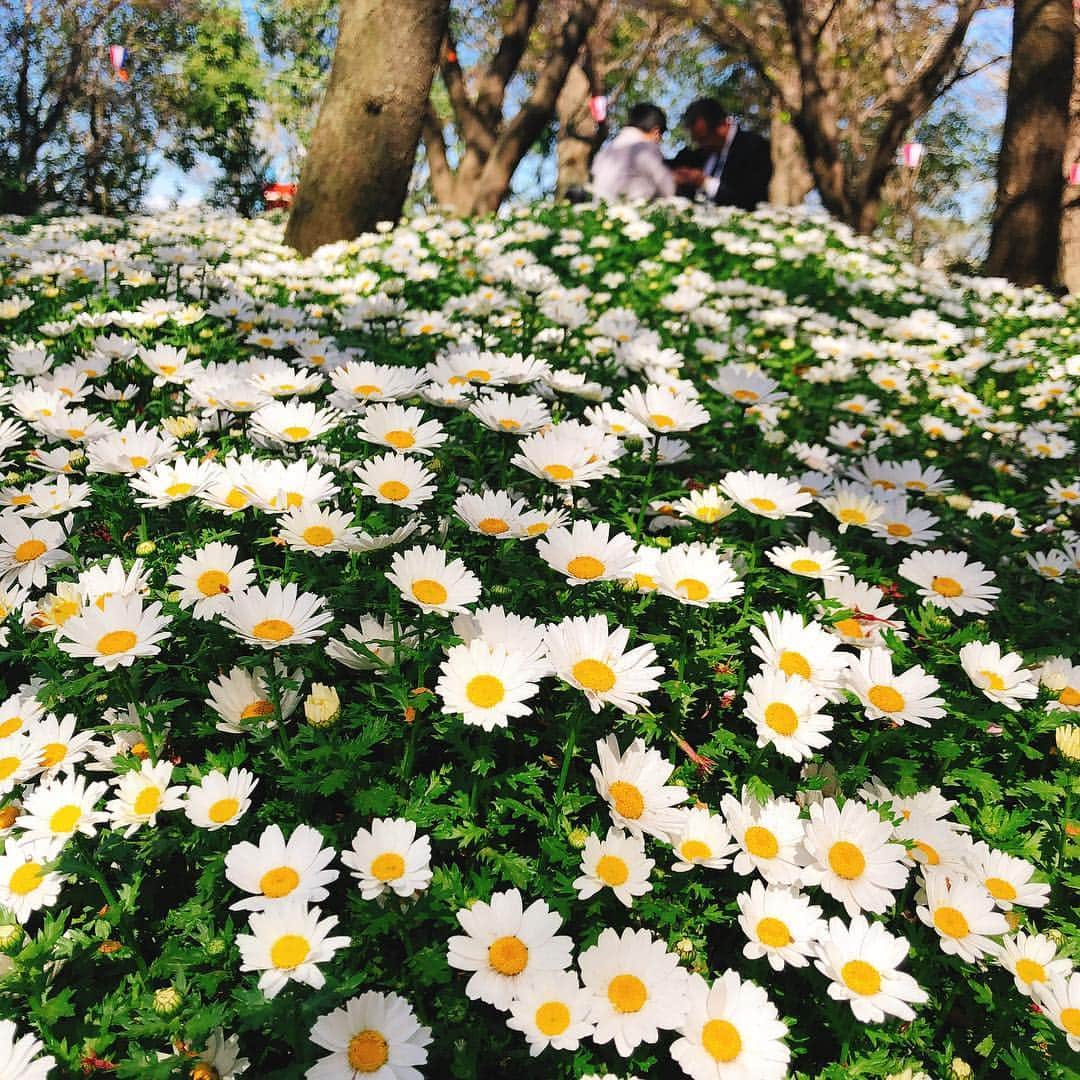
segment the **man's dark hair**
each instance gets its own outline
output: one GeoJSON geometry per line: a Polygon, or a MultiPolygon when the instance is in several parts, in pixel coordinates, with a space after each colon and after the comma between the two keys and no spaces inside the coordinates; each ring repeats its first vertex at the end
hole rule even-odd
{"type": "Polygon", "coordinates": [[[708,127],[714,130],[722,125],[728,118],[728,112],[718,100],[710,98],[703,98],[695,101],[688,107],[682,119],[683,125],[689,129],[699,118],[704,120],[708,127]]]}
{"type": "Polygon", "coordinates": [[[665,111],[652,103],[644,102],[635,105],[630,109],[627,122],[628,126],[647,132],[657,129],[662,133],[667,130],[667,119],[665,111]]]}

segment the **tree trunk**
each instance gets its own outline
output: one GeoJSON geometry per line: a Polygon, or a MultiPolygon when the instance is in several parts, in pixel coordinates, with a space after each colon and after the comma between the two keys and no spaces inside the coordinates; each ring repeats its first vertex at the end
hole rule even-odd
{"type": "Polygon", "coordinates": [[[439,48],[446,26],[450,0],[341,0],[339,34],[328,85],[305,161],[285,236],[286,242],[305,255],[325,244],[355,237],[384,220],[396,221],[404,205],[439,48]]]}
{"type": "Polygon", "coordinates": [[[1003,276],[1020,285],[1052,284],[1055,278],[1061,219],[1064,156],[1074,57],[1074,31],[1070,0],[1016,0],[1014,7],[1012,57],[1006,99],[1006,114],[998,167],[998,182],[987,274],[1003,276]]]}
{"type": "MultiPolygon", "coordinates": [[[[1061,282],[1073,294],[1080,294],[1080,185],[1065,184],[1063,192],[1058,275],[1061,282]]],[[[1063,164],[1066,174],[1072,164],[1080,161],[1080,47],[1076,47],[1074,61],[1072,89],[1069,105],[1069,123],[1063,164]]],[[[1073,10],[1076,32],[1080,33],[1080,11],[1073,10]]]]}
{"type": "Polygon", "coordinates": [[[799,206],[815,185],[807,167],[800,138],[791,121],[791,116],[783,108],[778,98],[774,96],[770,110],[770,139],[773,173],[769,190],[769,203],[781,206],[799,206]]]}
{"type": "Polygon", "coordinates": [[[570,189],[588,185],[591,161],[599,142],[601,127],[593,118],[589,109],[589,101],[592,91],[589,77],[580,64],[573,64],[556,104],[556,114],[558,125],[556,148],[557,168],[556,197],[562,200],[570,189]]]}

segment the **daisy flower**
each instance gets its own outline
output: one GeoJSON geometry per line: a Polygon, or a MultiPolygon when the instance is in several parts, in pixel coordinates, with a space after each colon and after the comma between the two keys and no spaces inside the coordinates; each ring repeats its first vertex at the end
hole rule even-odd
{"type": "Polygon", "coordinates": [[[1057,955],[1057,944],[1050,938],[1042,934],[1018,933],[1002,938],[998,959],[1000,966],[1013,975],[1017,991],[1033,999],[1055,979],[1067,978],[1073,970],[1073,963],[1069,958],[1057,955]]]}
{"type": "Polygon", "coordinates": [[[249,1068],[250,1060],[239,1056],[239,1036],[234,1034],[226,1038],[223,1029],[218,1027],[208,1035],[206,1048],[195,1057],[196,1064],[192,1070],[192,1080],[235,1080],[249,1068]],[[208,1077],[202,1074],[209,1070],[208,1077]]]}
{"type": "Polygon", "coordinates": [[[523,534],[521,519],[527,508],[526,500],[522,499],[515,500],[505,491],[484,490],[481,494],[466,492],[458,497],[454,505],[455,514],[475,533],[495,539],[517,538],[523,534]]]}
{"type": "Polygon", "coordinates": [[[109,786],[106,782],[88,783],[85,777],[71,773],[65,777],[38,786],[24,796],[22,812],[15,823],[26,841],[42,840],[62,844],[77,833],[87,836],[94,836],[100,823],[106,820],[109,815],[94,808],[109,786]]]}
{"type": "Polygon", "coordinates": [[[679,825],[668,835],[676,858],[671,869],[680,872],[688,871],[697,866],[704,866],[710,869],[719,870],[726,868],[730,863],[729,855],[738,848],[732,841],[723,816],[711,813],[707,807],[695,807],[678,811],[680,820],[679,825]]]}
{"type": "Polygon", "coordinates": [[[807,680],[797,675],[789,677],[777,669],[767,669],[748,679],[745,697],[745,715],[756,725],[758,748],[772,744],[779,753],[796,761],[806,760],[830,741],[826,734],[834,727],[832,718],[818,710],[827,702],[807,680]]]}
{"type": "Polygon", "coordinates": [[[623,626],[610,629],[605,615],[600,614],[589,617],[574,617],[548,627],[544,637],[548,660],[558,677],[583,692],[592,711],[596,714],[608,702],[625,713],[632,714],[649,705],[646,695],[659,687],[657,676],[663,675],[664,668],[654,663],[657,658],[654,646],[647,643],[628,650],[629,630],[623,626]]]}
{"type": "Polygon", "coordinates": [[[467,606],[476,602],[480,595],[480,580],[459,560],[447,561],[446,553],[433,545],[415,548],[393,554],[391,571],[385,575],[400,591],[404,599],[420,607],[423,612],[444,615],[465,611],[467,606]]]}
{"type": "Polygon", "coordinates": [[[466,986],[466,994],[470,999],[483,1001],[505,1011],[518,994],[521,987],[538,974],[564,971],[570,966],[573,944],[570,938],[557,933],[562,924],[562,918],[540,898],[524,909],[520,891],[512,889],[492,894],[490,903],[479,901],[457,912],[457,918],[466,935],[454,935],[448,941],[448,963],[452,968],[473,972],[466,986]]]}
{"type": "Polygon", "coordinates": [[[815,953],[814,943],[824,935],[827,926],[821,919],[822,909],[811,904],[809,898],[794,890],[781,886],[766,886],[754,879],[749,891],[738,894],[739,923],[748,940],[742,954],[749,959],[767,958],[774,971],[781,971],[787,963],[794,967],[804,967],[815,953]]]}
{"type": "MultiPolygon", "coordinates": [[[[262,723],[273,727],[275,710],[268,684],[266,668],[234,668],[207,685],[210,695],[205,701],[221,719],[216,725],[217,730],[230,734],[244,734],[262,723]]],[[[300,701],[300,691],[282,687],[278,694],[282,719],[289,719],[300,701]]],[[[281,661],[275,657],[274,668],[277,678],[290,680],[300,686],[303,681],[303,672],[299,668],[290,673],[281,661]]]]}
{"type": "Polygon", "coordinates": [[[782,545],[768,550],[765,555],[774,565],[791,573],[805,577],[823,580],[830,580],[838,578],[849,571],[847,565],[839,558],[835,549],[815,536],[815,542],[802,545],[782,545]]]}
{"type": "Polygon", "coordinates": [[[201,782],[188,788],[184,808],[185,816],[198,828],[215,831],[223,827],[235,825],[251,807],[251,795],[259,781],[246,769],[232,768],[227,775],[218,770],[212,770],[203,776],[201,782]]]}
{"type": "Polygon", "coordinates": [[[750,633],[756,643],[750,649],[767,666],[779,670],[789,677],[798,676],[808,681],[816,691],[832,701],[839,700],[845,671],[851,658],[848,654],[837,652],[839,641],[817,622],[806,623],[800,614],[793,612],[763,612],[763,627],[750,626],[750,633]]]}
{"type": "Polygon", "coordinates": [[[468,411],[491,430],[521,436],[526,436],[550,425],[551,415],[547,405],[542,399],[534,395],[516,395],[488,391],[469,406],[468,411]]]}
{"type": "Polygon", "coordinates": [[[282,515],[278,520],[280,538],[293,550],[302,551],[321,557],[328,553],[355,550],[359,535],[352,526],[354,518],[352,513],[309,504],[282,515]]]}
{"type": "Polygon", "coordinates": [[[636,549],[633,539],[625,533],[612,534],[608,523],[593,524],[583,520],[573,522],[572,530],[561,527],[550,529],[537,543],[537,553],[548,565],[565,576],[571,585],[580,585],[588,582],[621,579],[627,577],[636,559],[636,549]]]}
{"type": "Polygon", "coordinates": [[[76,615],[66,620],[57,632],[60,649],[73,656],[93,658],[93,664],[110,672],[119,666],[131,667],[136,658],[155,656],[161,651],[158,643],[168,638],[169,619],[161,615],[161,603],[154,602],[144,609],[141,595],[110,595],[99,605],[86,606],[76,615]]]}
{"type": "Polygon", "coordinates": [[[660,1030],[678,1028],[685,1022],[687,1011],[687,973],[678,965],[678,958],[646,929],[625,929],[620,936],[613,928],[604,928],[595,944],[578,957],[582,980],[592,999],[591,1016],[596,1025],[593,1041],[599,1046],[612,1041],[618,1053],[626,1058],[642,1043],[656,1043],[660,1030]]]}
{"type": "Polygon", "coordinates": [[[675,393],[664,387],[650,384],[643,390],[639,387],[629,387],[620,395],[619,404],[628,414],[655,433],[664,433],[689,431],[709,422],[710,416],[707,410],[698,402],[675,393]]]}
{"type": "Polygon", "coordinates": [[[178,601],[182,609],[192,608],[195,618],[206,619],[222,613],[232,594],[245,592],[255,580],[253,560],[237,561],[238,549],[232,545],[214,541],[195,551],[192,556],[181,556],[167,583],[180,592],[178,601]]]}
{"type": "Polygon", "coordinates": [[[721,808],[733,839],[740,849],[733,860],[733,870],[742,875],[750,875],[756,870],[769,884],[790,885],[800,882],[801,870],[798,856],[805,831],[800,808],[794,801],[775,797],[761,804],[744,790],[740,801],[730,794],[723,795],[721,808]]]}
{"type": "Polygon", "coordinates": [[[429,500],[437,490],[437,476],[411,457],[390,452],[369,460],[357,468],[355,473],[361,492],[381,504],[416,509],[429,500]]]}
{"type": "Polygon", "coordinates": [[[442,425],[438,421],[430,420],[426,421],[422,409],[392,403],[369,405],[356,430],[357,436],[365,441],[389,447],[395,452],[428,455],[444,443],[447,437],[442,425]]]}
{"type": "Polygon", "coordinates": [[[969,562],[963,553],[944,550],[934,550],[929,552],[915,552],[903,560],[897,571],[900,576],[918,586],[918,594],[927,602],[957,614],[984,614],[992,610],[1001,588],[990,584],[995,576],[979,562],[969,562]]]}
{"type": "Polygon", "coordinates": [[[10,911],[18,922],[25,924],[36,910],[55,905],[65,878],[49,868],[58,851],[57,844],[50,842],[19,840],[9,835],[5,840],[4,852],[0,857],[0,906],[10,911]]]}
{"type": "Polygon", "coordinates": [[[467,644],[477,639],[481,639],[490,646],[502,646],[510,653],[516,654],[517,661],[522,667],[522,677],[528,669],[527,677],[532,681],[552,673],[547,657],[544,637],[546,627],[529,616],[522,616],[505,611],[499,604],[456,616],[452,622],[453,631],[467,644]]]}
{"type": "Polygon", "coordinates": [[[249,894],[230,905],[230,910],[261,910],[296,901],[302,905],[320,903],[329,895],[325,886],[338,879],[339,871],[327,868],[337,854],[332,847],[324,847],[322,834],[310,826],[299,823],[287,841],[279,825],[273,824],[263,830],[257,845],[245,841],[231,847],[225,856],[225,877],[237,888],[249,894]]]}
{"type": "Polygon", "coordinates": [[[940,687],[938,680],[926,674],[920,666],[911,667],[900,673],[893,673],[891,652],[884,648],[873,648],[860,652],[853,660],[847,672],[848,689],[858,697],[869,720],[886,719],[899,726],[906,723],[930,728],[930,721],[939,719],[945,715],[944,699],[933,696],[940,687]]]}
{"type": "Polygon", "coordinates": [[[310,1039],[318,1046],[331,1052],[306,1071],[306,1080],[340,1080],[370,1075],[378,1076],[380,1080],[422,1080],[423,1075],[418,1068],[426,1063],[432,1038],[431,1029],[420,1024],[410,1003],[398,994],[369,991],[349,1000],[341,1007],[317,1019],[311,1030],[310,1039]]]}
{"type": "Polygon", "coordinates": [[[256,409],[250,416],[250,426],[253,434],[270,443],[295,445],[305,443],[319,438],[336,427],[340,421],[340,414],[331,409],[320,410],[312,402],[276,401],[256,409]]]}
{"type": "Polygon", "coordinates": [[[995,910],[995,901],[980,884],[958,876],[948,876],[939,870],[924,875],[924,903],[916,907],[916,913],[922,922],[937,931],[943,951],[973,963],[986,954],[997,956],[1000,948],[991,938],[1009,932],[1009,926],[1004,916],[995,910]]]}
{"type": "Polygon", "coordinates": [[[41,1055],[45,1044],[30,1032],[17,1038],[17,1028],[14,1022],[9,1020],[1,1020],[0,1025],[0,1067],[3,1071],[3,1075],[11,1080],[47,1080],[48,1074],[56,1067],[56,1059],[51,1055],[41,1055]]]}
{"type": "Polygon", "coordinates": [[[557,1050],[576,1051],[582,1040],[592,1035],[593,1027],[590,1016],[591,994],[580,986],[577,972],[542,972],[524,980],[520,986],[518,995],[510,1005],[507,1026],[524,1034],[528,1042],[531,1056],[537,1056],[549,1046],[557,1050]]]}
{"type": "Polygon", "coordinates": [[[860,582],[850,574],[825,582],[824,599],[835,601],[852,614],[831,615],[821,612],[822,617],[828,622],[829,628],[843,643],[860,649],[884,645],[883,631],[890,630],[900,639],[907,637],[902,621],[894,618],[896,606],[884,602],[884,595],[879,587],[860,582]]]}
{"type": "Polygon", "coordinates": [[[360,827],[353,838],[351,850],[343,851],[341,858],[359,884],[363,900],[376,899],[389,890],[401,897],[412,897],[427,889],[433,876],[430,867],[431,851],[430,840],[426,835],[416,836],[416,823],[404,818],[375,818],[370,829],[360,827]]]}
{"type": "Polygon", "coordinates": [[[236,941],[242,960],[240,971],[261,971],[257,987],[271,1000],[292,980],[320,989],[326,980],[317,965],[331,960],[336,952],[350,943],[347,936],[329,937],[339,920],[335,915],[321,920],[318,908],[309,910],[303,902],[291,901],[262,912],[253,912],[249,918],[250,934],[237,934],[236,941]]]}
{"type": "Polygon", "coordinates": [[[839,531],[842,535],[852,526],[867,528],[881,516],[884,510],[884,505],[876,500],[873,495],[860,485],[845,483],[836,483],[829,495],[819,500],[820,505],[836,519],[839,525],[839,531]]]}
{"type": "Polygon", "coordinates": [[[813,501],[811,494],[802,491],[798,483],[774,474],[765,474],[755,471],[733,471],[727,473],[718,486],[720,491],[734,502],[756,515],[775,520],[793,516],[808,517],[810,512],[800,509],[813,501]]]}
{"type": "Polygon", "coordinates": [[[897,969],[909,952],[907,939],[890,934],[880,922],[869,922],[862,914],[854,916],[847,927],[840,918],[830,918],[826,934],[816,947],[819,958],[814,962],[817,969],[830,980],[828,994],[832,999],[848,1002],[856,1019],[863,1023],[882,1023],[888,1013],[910,1022],[916,1016],[909,1003],[924,1004],[929,998],[911,976],[897,969]]]}
{"type": "Polygon", "coordinates": [[[370,361],[351,361],[331,371],[330,379],[337,391],[362,402],[407,398],[415,394],[422,384],[427,380],[423,372],[410,367],[378,364],[370,361]]]}
{"type": "Polygon", "coordinates": [[[40,760],[43,750],[36,739],[17,733],[0,740],[0,796],[7,795],[16,787],[40,771],[40,760]]]}
{"type": "Polygon", "coordinates": [[[536,683],[528,681],[529,672],[521,668],[518,655],[499,645],[490,645],[483,640],[478,639],[452,647],[440,667],[441,674],[435,691],[443,700],[442,710],[444,714],[461,714],[465,724],[481,726],[486,731],[508,726],[509,718],[527,716],[533,711],[526,703],[539,692],[536,683]]]}
{"type": "Polygon", "coordinates": [[[1026,553],[1025,558],[1029,566],[1044,578],[1057,584],[1065,583],[1067,572],[1072,568],[1072,564],[1065,551],[1054,550],[1026,553]]]}
{"type": "Polygon", "coordinates": [[[656,560],[654,571],[658,592],[686,604],[702,607],[715,603],[727,602],[742,594],[744,588],[730,562],[721,558],[713,549],[700,545],[680,545],[662,552],[656,560]]]}
{"type": "Polygon", "coordinates": [[[684,787],[666,784],[675,767],[655,749],[647,749],[639,737],[621,754],[615,734],[611,734],[604,740],[597,741],[596,747],[599,764],[590,767],[598,793],[608,802],[613,823],[640,837],[644,833],[666,842],[671,832],[679,827],[681,817],[672,808],[686,801],[688,794],[684,787]]]}
{"type": "Polygon", "coordinates": [[[200,496],[221,474],[221,467],[210,461],[195,461],[181,458],[170,461],[162,462],[129,478],[129,485],[134,491],[143,493],[134,500],[142,507],[157,509],[168,506],[187,498],[200,496]]]}
{"type": "Polygon", "coordinates": [[[238,595],[231,594],[221,613],[222,622],[244,641],[267,650],[297,644],[308,644],[327,633],[322,627],[333,620],[333,614],[326,608],[324,599],[316,594],[299,591],[295,583],[282,584],[274,580],[265,591],[255,586],[238,595]]]}
{"type": "Polygon", "coordinates": [[[608,461],[611,456],[622,451],[615,436],[605,436],[596,428],[591,433],[576,425],[565,423],[528,436],[520,441],[518,452],[511,459],[511,464],[562,489],[587,487],[593,480],[611,475],[614,471],[608,461]],[[600,440],[606,439],[616,445],[610,447],[600,440]]]}
{"type": "Polygon", "coordinates": [[[587,900],[604,888],[610,888],[618,900],[627,907],[632,906],[633,898],[653,890],[648,878],[656,862],[646,857],[643,838],[639,835],[628,834],[612,825],[602,841],[594,834],[588,835],[582,854],[581,875],[573,881],[572,887],[577,890],[579,899],[587,900]]]}
{"type": "Polygon", "coordinates": [[[1080,1052],[1080,972],[1074,972],[1066,977],[1060,976],[1052,978],[1047,986],[1037,986],[1035,995],[1038,1003],[1052,1023],[1066,1034],[1067,1045],[1075,1052],[1080,1052]]]}
{"type": "Polygon", "coordinates": [[[15,583],[24,588],[44,588],[50,568],[70,563],[71,557],[61,546],[65,540],[65,531],[59,524],[46,520],[29,523],[17,513],[6,511],[0,515],[0,585],[6,587],[15,583]]]}
{"type": "Polygon", "coordinates": [[[676,512],[683,516],[705,524],[713,524],[732,514],[735,508],[733,503],[725,499],[716,484],[707,488],[694,490],[684,497],[674,502],[673,507],[676,512]]]}
{"type": "Polygon", "coordinates": [[[1004,911],[1009,911],[1014,907],[1042,908],[1049,904],[1051,885],[1032,881],[1036,868],[1030,863],[1023,859],[992,848],[980,841],[972,845],[967,855],[968,863],[965,873],[982,885],[993,899],[996,907],[1004,911]]]}
{"type": "Polygon", "coordinates": [[[802,871],[803,882],[808,885],[819,885],[829,895],[844,905],[849,917],[864,911],[880,914],[892,904],[894,892],[905,885],[909,871],[906,862],[906,848],[892,841],[892,825],[857,800],[848,800],[841,810],[832,798],[810,805],[810,821],[805,828],[804,847],[812,863],[802,871]]]}
{"type": "Polygon", "coordinates": [[[778,1011],[763,989],[731,969],[720,974],[710,987],[701,974],[693,973],[687,979],[686,1017],[679,1029],[680,1037],[671,1046],[670,1055],[693,1080],[781,1080],[788,1075],[789,1051],[784,1041],[788,1027],[780,1021],[778,1011]]]}
{"type": "Polygon", "coordinates": [[[921,547],[940,536],[940,532],[932,527],[940,521],[937,517],[924,510],[917,508],[909,508],[905,497],[901,496],[889,501],[885,504],[880,515],[869,524],[870,531],[879,536],[890,546],[900,543],[921,547]]]}
{"type": "Polygon", "coordinates": [[[381,620],[376,616],[364,613],[359,616],[360,628],[347,624],[341,627],[342,639],[331,639],[326,643],[325,652],[329,657],[353,670],[382,672],[398,665],[396,643],[408,647],[415,646],[417,639],[415,633],[399,625],[397,637],[391,618],[385,617],[381,620]]]}
{"type": "Polygon", "coordinates": [[[169,761],[159,761],[156,765],[144,759],[138,769],[124,773],[110,781],[116,788],[116,796],[106,804],[111,827],[118,830],[122,828],[126,837],[130,837],[144,825],[155,826],[158,813],[180,809],[184,806],[185,786],[169,786],[174,767],[169,761]]]}
{"type": "Polygon", "coordinates": [[[43,782],[61,772],[69,772],[95,749],[93,730],[76,731],[76,717],[70,713],[61,718],[50,713],[30,727],[29,734],[40,751],[38,766],[43,772],[39,779],[43,782]]]}
{"type": "Polygon", "coordinates": [[[908,810],[903,812],[904,820],[894,829],[894,839],[914,844],[907,849],[908,859],[917,864],[961,874],[968,874],[967,861],[969,856],[970,838],[950,822],[932,818],[928,815],[908,810]]]}
{"type": "Polygon", "coordinates": [[[1029,700],[1038,696],[1038,686],[1033,672],[1025,669],[1023,657],[1013,652],[1002,654],[1000,646],[995,642],[985,643],[972,640],[960,648],[959,657],[961,665],[975,687],[981,690],[989,700],[1004,705],[1012,711],[1019,711],[1021,699],[1029,700]]]}

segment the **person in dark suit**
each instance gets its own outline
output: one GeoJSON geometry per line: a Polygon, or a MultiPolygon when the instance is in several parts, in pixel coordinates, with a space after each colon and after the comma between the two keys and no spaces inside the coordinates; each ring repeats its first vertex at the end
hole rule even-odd
{"type": "Polygon", "coordinates": [[[695,145],[681,149],[670,163],[675,175],[678,194],[693,198],[701,191],[708,200],[720,205],[730,205],[749,210],[767,200],[772,171],[770,144],[764,137],[742,128],[715,99],[701,99],[691,103],[681,122],[695,145]]]}

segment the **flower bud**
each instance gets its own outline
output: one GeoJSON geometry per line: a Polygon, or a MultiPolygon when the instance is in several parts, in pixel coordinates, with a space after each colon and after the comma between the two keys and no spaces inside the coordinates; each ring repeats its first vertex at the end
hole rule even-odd
{"type": "Polygon", "coordinates": [[[183,999],[181,995],[173,986],[158,989],[154,993],[152,1007],[154,1011],[160,1015],[167,1016],[174,1014],[181,1006],[183,999]]]}
{"type": "Polygon", "coordinates": [[[588,839],[589,835],[588,831],[582,828],[574,828],[568,835],[567,839],[571,847],[577,850],[583,849],[588,839]]]}
{"type": "Polygon", "coordinates": [[[314,683],[304,703],[305,716],[309,725],[315,728],[325,728],[334,724],[340,713],[340,697],[334,688],[318,683],[314,683]]]}
{"type": "Polygon", "coordinates": [[[949,1075],[952,1080],[969,1080],[973,1075],[973,1069],[967,1062],[958,1057],[954,1057],[949,1067],[949,1075]]]}
{"type": "Polygon", "coordinates": [[[141,557],[153,554],[156,550],[156,545],[154,541],[147,540],[139,543],[136,547],[135,552],[137,556],[141,557]]]}
{"type": "Polygon", "coordinates": [[[1058,727],[1055,731],[1055,739],[1058,750],[1063,759],[1073,762],[1080,762],[1080,726],[1069,724],[1065,724],[1058,727]]]}

